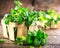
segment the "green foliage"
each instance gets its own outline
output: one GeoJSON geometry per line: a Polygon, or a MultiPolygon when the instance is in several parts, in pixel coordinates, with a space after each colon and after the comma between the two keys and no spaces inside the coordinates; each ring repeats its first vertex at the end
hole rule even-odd
{"type": "Polygon", "coordinates": [[[44,32],[42,30],[38,30],[37,32],[37,36],[35,37],[39,38],[37,39],[44,38],[44,32]]]}
{"type": "Polygon", "coordinates": [[[33,40],[32,40],[30,36],[27,36],[26,41],[28,45],[32,45],[33,40]]]}
{"type": "Polygon", "coordinates": [[[26,40],[27,44],[36,46],[45,45],[46,44],[48,35],[44,33],[40,28],[38,31],[28,32],[26,40]]]}
{"type": "Polygon", "coordinates": [[[36,37],[34,40],[34,45],[36,46],[40,46],[40,43],[38,39],[36,37]]]}
{"type": "Polygon", "coordinates": [[[29,27],[32,23],[32,22],[37,20],[44,24],[45,28],[47,26],[51,26],[52,22],[56,24],[58,24],[58,21],[60,21],[60,15],[57,15],[55,11],[53,10],[47,10],[47,12],[43,11],[39,11],[39,12],[35,10],[34,11],[30,11],[30,9],[29,8],[25,8],[20,6],[20,1],[19,0],[17,1],[15,0],[14,2],[16,5],[16,7],[11,9],[11,13],[9,14],[5,14],[4,18],[5,22],[5,24],[9,24],[9,22],[13,22],[19,24],[23,24],[21,23],[25,22],[25,24],[27,27],[28,30],[29,28],[29,27]]]}
{"type": "Polygon", "coordinates": [[[47,26],[51,26],[53,24],[51,23],[58,24],[58,19],[54,17],[50,17],[52,18],[48,19],[44,26],[47,27],[47,26]]]}
{"type": "Polygon", "coordinates": [[[11,12],[10,14],[5,14],[4,18],[3,19],[5,20],[5,24],[9,24],[9,22],[13,22],[18,24],[22,24],[26,19],[28,11],[29,13],[29,8],[24,8],[19,5],[20,3],[20,1],[14,1],[15,4],[17,4],[15,8],[13,9],[12,7],[11,12]]]}
{"type": "Polygon", "coordinates": [[[19,45],[23,45],[24,42],[22,42],[26,40],[27,39],[23,36],[18,37],[16,38],[16,42],[14,43],[17,43],[19,45]]]}
{"type": "Polygon", "coordinates": [[[11,21],[9,17],[12,15],[9,14],[5,14],[4,17],[5,24],[9,24],[10,20],[11,21]]]}
{"type": "Polygon", "coordinates": [[[39,14],[41,16],[45,16],[47,14],[43,11],[40,11],[39,14]]]}
{"type": "Polygon", "coordinates": [[[45,26],[51,26],[51,25],[53,21],[53,19],[49,19],[45,24],[45,26]]]}
{"type": "Polygon", "coordinates": [[[60,14],[56,15],[59,16],[57,18],[59,22],[60,20],[60,14]]]}
{"type": "Polygon", "coordinates": [[[14,1],[15,5],[20,5],[20,1],[15,1],[17,0],[14,1]]]}
{"type": "Polygon", "coordinates": [[[33,12],[28,12],[28,17],[27,15],[25,22],[26,20],[26,25],[28,29],[29,27],[35,19],[35,21],[38,20],[38,12],[36,11],[31,11],[33,12]]]}
{"type": "Polygon", "coordinates": [[[39,14],[39,19],[41,22],[45,21],[46,17],[46,13],[44,11],[40,11],[39,14]]]}
{"type": "Polygon", "coordinates": [[[16,7],[11,9],[11,13],[9,14],[5,14],[4,18],[5,24],[9,24],[9,22],[13,22],[18,24],[22,24],[25,20],[25,24],[27,27],[28,30],[29,28],[29,27],[32,23],[32,22],[37,20],[41,22],[43,22],[45,27],[47,26],[51,26],[52,22],[55,22],[53,23],[58,24],[58,21],[60,21],[60,15],[57,15],[55,11],[53,10],[47,10],[47,12],[43,11],[39,11],[39,12],[35,10],[34,11],[30,11],[30,9],[28,7],[26,8],[20,6],[20,4],[21,4],[19,0],[17,1],[15,0],[14,2],[16,6],[16,7]]]}
{"type": "Polygon", "coordinates": [[[42,24],[43,22],[44,24],[45,29],[47,26],[51,26],[53,24],[51,23],[58,24],[58,22],[60,19],[60,15],[59,14],[57,15],[55,11],[56,10],[47,10],[47,12],[41,11],[39,13],[39,17],[38,18],[42,24]]]}
{"type": "Polygon", "coordinates": [[[40,29],[37,31],[31,31],[33,32],[29,31],[26,37],[22,36],[21,36],[16,39],[16,43],[20,45],[24,45],[24,44],[25,43],[25,45],[30,45],[37,46],[44,46],[46,44],[48,36],[48,34],[46,34],[40,29]],[[22,41],[26,41],[24,42],[22,41]]]}
{"type": "Polygon", "coordinates": [[[28,9],[30,8],[26,8],[22,7],[19,5],[21,3],[18,1],[14,1],[14,2],[16,5],[16,7],[11,9],[11,11],[10,16],[9,14],[4,16],[9,16],[7,17],[4,18],[5,22],[5,24],[9,24],[9,22],[13,22],[18,24],[22,24],[25,20],[25,23],[28,29],[31,24],[32,24],[33,20],[38,20],[38,12],[36,11],[32,11],[32,12],[28,9]]]}
{"type": "Polygon", "coordinates": [[[47,10],[48,15],[52,16],[56,16],[56,14],[55,10],[47,10]]]}
{"type": "Polygon", "coordinates": [[[34,46],[30,46],[29,48],[34,48],[34,46]]]}

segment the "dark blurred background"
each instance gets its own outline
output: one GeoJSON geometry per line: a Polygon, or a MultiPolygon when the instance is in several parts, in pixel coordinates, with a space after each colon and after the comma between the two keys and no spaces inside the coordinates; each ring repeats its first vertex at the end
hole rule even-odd
{"type": "MultiPolygon", "coordinates": [[[[34,8],[35,10],[40,11],[38,10],[42,10],[46,11],[48,9],[52,9],[56,11],[58,13],[60,13],[60,0],[20,0],[22,4],[23,7],[30,7],[31,10],[34,6],[34,8]]],[[[12,7],[14,8],[15,7],[14,2],[14,0],[0,0],[0,18],[4,16],[4,14],[9,13],[12,7]]]]}

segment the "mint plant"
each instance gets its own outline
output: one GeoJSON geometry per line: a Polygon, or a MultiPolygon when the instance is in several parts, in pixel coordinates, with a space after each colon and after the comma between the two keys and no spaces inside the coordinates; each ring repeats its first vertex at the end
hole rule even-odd
{"type": "Polygon", "coordinates": [[[28,30],[29,28],[29,27],[32,23],[34,21],[38,20],[38,12],[36,11],[31,11],[33,12],[28,12],[28,15],[25,21],[27,21],[25,23],[27,27],[28,30]]]}
{"type": "Polygon", "coordinates": [[[28,11],[29,13],[29,8],[24,8],[20,6],[20,2],[18,1],[14,1],[14,2],[16,5],[16,7],[11,9],[11,13],[9,14],[7,14],[4,16],[5,24],[9,24],[9,22],[13,22],[18,24],[22,24],[25,20],[27,16],[28,11]]]}
{"type": "Polygon", "coordinates": [[[20,37],[16,39],[16,43],[17,43],[21,45],[22,45],[21,42],[22,44],[23,40],[24,39],[25,43],[24,41],[23,45],[25,44],[26,45],[39,46],[44,46],[47,42],[48,34],[44,33],[40,28],[38,31],[31,31],[33,32],[29,31],[26,37],[25,36],[25,40],[24,38],[22,39],[21,37],[23,36],[20,36],[20,37]]]}

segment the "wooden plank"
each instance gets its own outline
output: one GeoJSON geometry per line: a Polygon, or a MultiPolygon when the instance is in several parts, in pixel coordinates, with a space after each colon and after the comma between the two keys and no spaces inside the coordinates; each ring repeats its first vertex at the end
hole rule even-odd
{"type": "Polygon", "coordinates": [[[25,36],[27,35],[27,28],[25,24],[24,25],[22,28],[22,35],[25,36]]]}
{"type": "Polygon", "coordinates": [[[17,33],[17,37],[22,36],[22,27],[20,26],[19,25],[17,33]]]}
{"type": "Polygon", "coordinates": [[[1,21],[1,22],[3,29],[3,36],[7,38],[8,38],[7,30],[6,26],[7,26],[4,22],[3,18],[1,21]]]}
{"type": "Polygon", "coordinates": [[[11,40],[15,41],[14,32],[15,23],[11,23],[11,21],[8,26],[9,38],[11,40]]]}
{"type": "Polygon", "coordinates": [[[23,24],[17,26],[18,30],[17,33],[17,37],[22,36],[26,36],[27,32],[26,34],[27,30],[25,24],[25,22],[23,22],[23,24]]]}

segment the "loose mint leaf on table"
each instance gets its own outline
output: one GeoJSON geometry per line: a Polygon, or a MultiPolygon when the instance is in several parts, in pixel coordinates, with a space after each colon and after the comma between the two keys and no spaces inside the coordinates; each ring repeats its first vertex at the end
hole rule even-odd
{"type": "Polygon", "coordinates": [[[0,43],[4,43],[5,41],[6,40],[0,39],[0,43]]]}
{"type": "Polygon", "coordinates": [[[33,46],[29,46],[29,48],[36,48],[33,46]]]}

